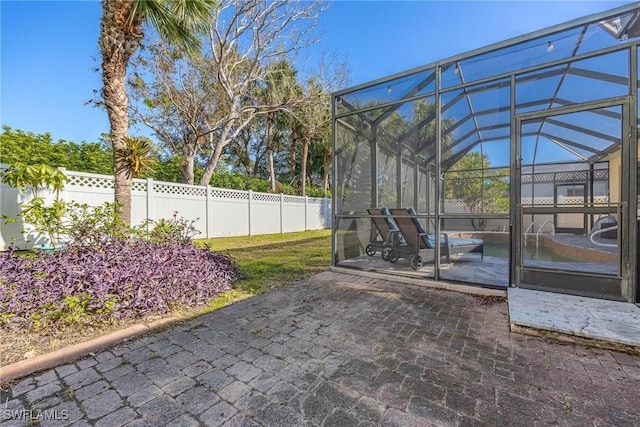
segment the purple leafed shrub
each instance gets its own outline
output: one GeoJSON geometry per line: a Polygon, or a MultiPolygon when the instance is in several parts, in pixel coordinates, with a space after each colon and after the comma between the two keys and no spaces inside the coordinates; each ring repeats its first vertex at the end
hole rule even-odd
{"type": "Polygon", "coordinates": [[[85,250],[69,247],[51,254],[38,252],[30,256],[21,256],[12,251],[0,255],[0,327],[30,327],[55,324],[72,324],[84,321],[102,321],[131,319],[150,313],[165,313],[178,306],[197,306],[205,303],[229,288],[231,283],[239,278],[239,274],[234,262],[230,258],[189,244],[172,242],[162,243],[139,241],[132,243],[118,241],[97,249],[85,250]]]}

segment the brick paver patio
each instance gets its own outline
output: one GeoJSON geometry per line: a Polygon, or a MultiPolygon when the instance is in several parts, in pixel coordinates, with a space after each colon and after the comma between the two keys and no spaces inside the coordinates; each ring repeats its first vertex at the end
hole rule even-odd
{"type": "Polygon", "coordinates": [[[640,426],[640,357],[561,343],[509,333],[506,301],[396,283],[327,271],[300,283],[248,300],[70,364],[16,381],[3,396],[2,426],[27,425],[26,416],[59,419],[41,421],[41,425],[152,426],[260,426],[431,426],[515,425],[640,426]]]}

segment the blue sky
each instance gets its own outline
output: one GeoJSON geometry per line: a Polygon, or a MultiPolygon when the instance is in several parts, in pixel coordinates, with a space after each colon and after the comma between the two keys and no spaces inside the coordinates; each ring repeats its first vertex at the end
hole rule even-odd
{"type": "MultiPolygon", "coordinates": [[[[320,41],[309,54],[310,59],[321,49],[337,53],[347,59],[351,72],[351,84],[355,85],[400,72],[509,38],[630,3],[626,1],[439,1],[340,1],[335,1],[321,20],[323,35],[320,41]]],[[[0,1],[0,124],[36,133],[50,132],[54,140],[63,139],[76,142],[97,141],[101,133],[108,132],[107,112],[85,104],[101,87],[100,73],[92,71],[100,65],[97,42],[101,9],[99,1],[0,1]]]]}

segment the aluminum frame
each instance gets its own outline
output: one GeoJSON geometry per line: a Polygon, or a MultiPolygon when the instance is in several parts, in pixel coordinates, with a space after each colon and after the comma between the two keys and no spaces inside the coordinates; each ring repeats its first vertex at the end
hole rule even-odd
{"type": "MultiPolygon", "coordinates": [[[[416,133],[426,123],[435,120],[435,141],[441,141],[443,136],[441,124],[444,109],[442,96],[457,90],[461,94],[448,103],[452,105],[465,97],[470,113],[456,124],[460,126],[470,119],[475,125],[467,133],[467,137],[477,134],[478,138],[467,146],[469,141],[464,137],[457,140],[466,147],[449,159],[448,166],[442,162],[444,151],[440,143],[435,144],[433,156],[425,160],[426,187],[430,188],[430,161],[435,165],[435,213],[419,216],[434,219],[436,235],[440,234],[443,219],[486,217],[508,219],[511,238],[509,243],[510,249],[509,284],[515,284],[518,273],[515,260],[520,260],[520,245],[513,242],[514,233],[522,229],[520,177],[522,166],[520,147],[516,142],[522,137],[521,122],[533,118],[549,118],[548,123],[613,143],[605,151],[554,135],[546,134],[561,143],[592,154],[585,161],[593,163],[606,156],[619,144],[622,150],[623,168],[621,191],[625,205],[621,206],[625,241],[620,242],[620,260],[626,260],[619,270],[623,283],[623,297],[630,301],[636,301],[640,292],[636,283],[638,272],[636,257],[640,248],[628,237],[637,235],[636,207],[638,202],[637,188],[638,112],[638,38],[578,55],[579,47],[590,24],[640,10],[640,4],[634,3],[584,17],[497,43],[333,93],[332,109],[333,129],[335,136],[337,120],[355,114],[372,127],[368,138],[359,130],[353,129],[369,140],[371,147],[371,202],[376,206],[378,201],[377,159],[379,150],[377,125],[407,103],[434,97],[435,117],[428,117],[397,138],[396,167],[396,190],[398,198],[402,197],[402,177],[403,162],[413,161],[414,188],[413,203],[418,206],[418,192],[422,161],[405,159],[402,152],[402,143],[416,133]],[[448,167],[479,144],[510,138],[511,157],[509,177],[510,187],[510,206],[508,214],[446,214],[441,207],[442,197],[441,176],[448,167]],[[571,56],[466,82],[459,62],[528,41],[583,26],[571,56]],[[623,105],[625,130],[620,142],[597,130],[552,120],[554,115],[585,111],[600,105],[608,106],[623,105]],[[559,91],[568,75],[591,78],[599,81],[626,85],[629,95],[582,103],[575,103],[559,97],[559,91]],[[350,104],[343,97],[361,90],[382,85],[417,74],[433,72],[398,99],[362,108],[350,104]],[[560,79],[551,98],[530,102],[537,105],[562,106],[534,111],[517,113],[517,108],[524,106],[516,104],[516,89],[519,83],[541,77],[527,74],[546,69],[548,74],[559,75],[560,79]],[[573,67],[572,64],[585,59],[596,58],[615,52],[628,52],[628,78],[602,72],[573,67]],[[485,91],[497,87],[509,87],[509,105],[476,110],[470,97],[470,88],[485,91]],[[483,127],[478,123],[477,116],[509,111],[509,123],[499,123],[498,128],[508,128],[509,136],[484,138],[482,132],[497,126],[483,127]],[[457,67],[461,84],[442,87],[442,73],[453,66],[457,67]],[[435,80],[435,91],[424,93],[419,92],[435,80]],[[367,112],[384,111],[375,118],[369,118],[367,112]],[[350,111],[338,112],[337,103],[341,103],[350,111]],[[550,70],[558,66],[564,67],[559,70],[550,70]]],[[[435,257],[435,280],[440,279],[438,246],[435,257]]],[[[353,217],[338,213],[334,196],[334,218],[353,217]]],[[[332,262],[335,266],[336,247],[332,246],[332,262]]],[[[334,222],[332,245],[335,245],[336,227],[334,222]]],[[[334,168],[334,195],[336,195],[336,172],[334,168]]],[[[333,149],[336,154],[337,142],[334,136],[333,149]]],[[[538,134],[544,134],[541,123],[538,134]]],[[[605,110],[597,114],[610,115],[605,110]]]]}

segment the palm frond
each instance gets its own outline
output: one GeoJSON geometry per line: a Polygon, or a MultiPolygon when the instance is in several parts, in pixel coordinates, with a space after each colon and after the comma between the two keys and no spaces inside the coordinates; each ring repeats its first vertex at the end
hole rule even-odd
{"type": "Polygon", "coordinates": [[[164,40],[189,53],[195,53],[201,46],[199,36],[206,30],[212,19],[212,12],[216,6],[216,2],[212,0],[175,0],[171,1],[161,0],[136,0],[131,16],[131,20],[145,21],[155,28],[164,40]]]}
{"type": "Polygon", "coordinates": [[[141,137],[124,137],[123,142],[124,146],[115,150],[115,157],[116,171],[126,173],[127,177],[133,176],[138,177],[143,170],[153,171],[151,165],[155,160],[152,154],[153,146],[149,140],[141,137]]]}

